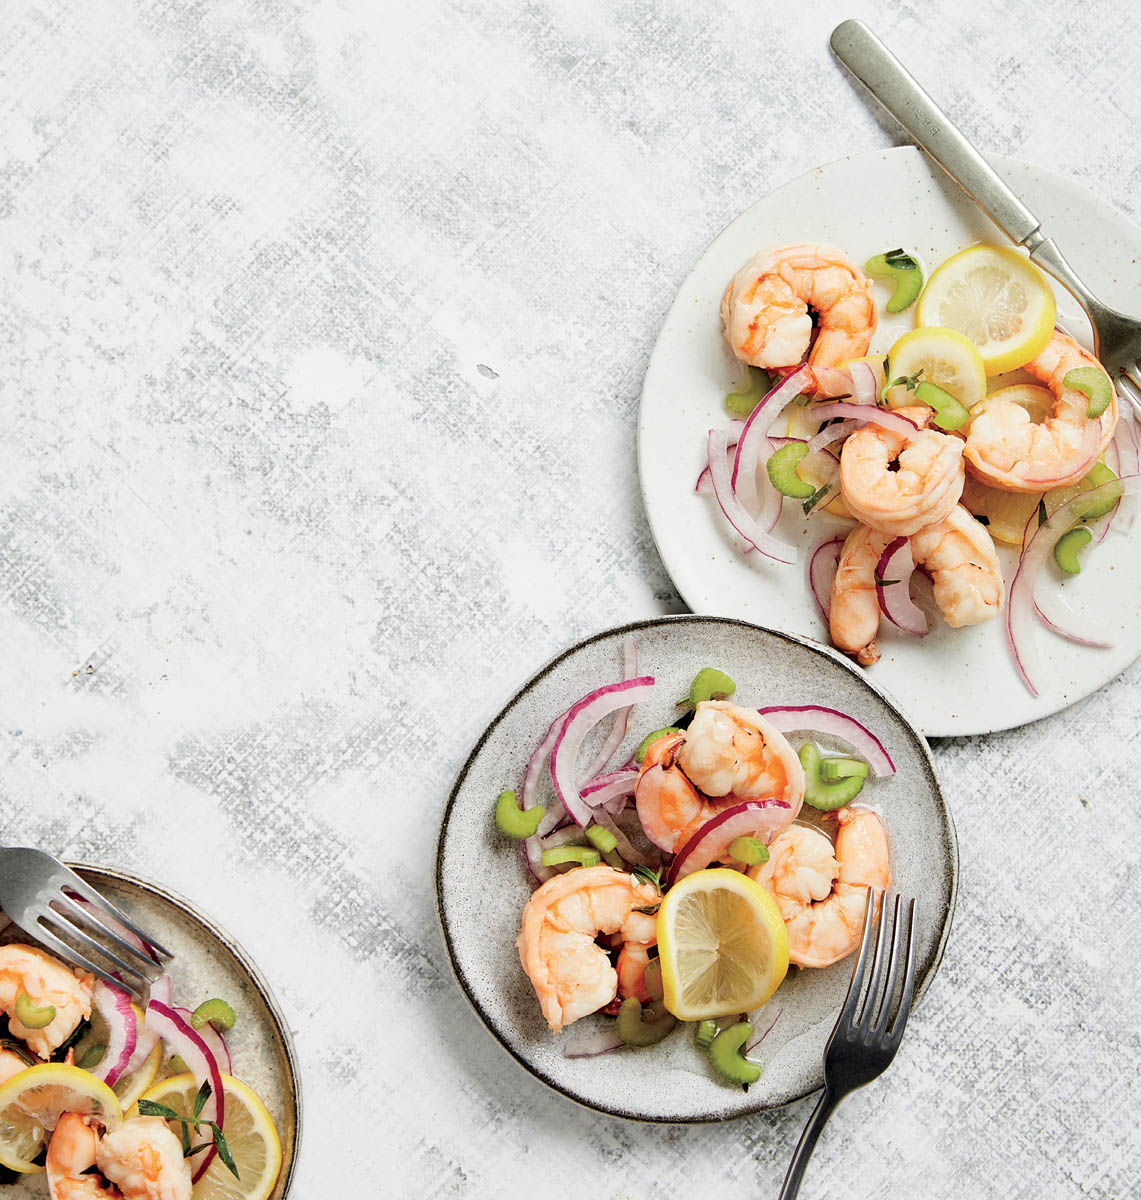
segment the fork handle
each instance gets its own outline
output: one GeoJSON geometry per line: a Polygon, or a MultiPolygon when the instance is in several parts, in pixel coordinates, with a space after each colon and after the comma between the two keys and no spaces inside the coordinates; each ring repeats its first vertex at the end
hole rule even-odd
{"type": "Polygon", "coordinates": [[[793,1200],[798,1195],[802,1180],[809,1161],[824,1126],[839,1102],[840,1096],[831,1091],[826,1086],[804,1129],[787,1172],[778,1200],[793,1200]]]}
{"type": "Polygon", "coordinates": [[[884,44],[861,20],[849,19],[837,26],[831,35],[831,47],[839,59],[909,134],[1017,245],[1029,243],[1042,224],[989,165],[985,159],[884,44]]]}

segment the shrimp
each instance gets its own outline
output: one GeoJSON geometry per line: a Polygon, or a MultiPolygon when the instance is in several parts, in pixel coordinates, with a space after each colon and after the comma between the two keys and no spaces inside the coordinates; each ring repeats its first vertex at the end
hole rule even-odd
{"type": "Polygon", "coordinates": [[[1024,408],[1011,400],[991,397],[970,424],[964,452],[973,474],[992,486],[1015,492],[1035,493],[1075,483],[1083,477],[1114,435],[1118,417],[1117,395],[1111,390],[1110,404],[1098,418],[1087,417],[1089,398],[1081,391],[1066,388],[1063,381],[1070,370],[1084,367],[1105,371],[1096,358],[1066,334],[1057,329],[1040,355],[1025,365],[1024,370],[1048,386],[1055,398],[1052,415],[1036,425],[1024,408]]]}
{"type": "Polygon", "coordinates": [[[877,322],[873,290],[867,278],[841,251],[831,245],[802,243],[781,246],[759,253],[736,274],[724,293],[720,309],[725,337],[738,360],[765,369],[794,367],[803,360],[812,340],[813,324],[809,309],[815,310],[818,320],[817,335],[807,359],[811,367],[837,367],[866,354],[877,322]]]}
{"type": "Polygon", "coordinates": [[[13,1051],[5,1049],[0,1049],[0,1085],[27,1068],[29,1064],[13,1051]]]}
{"type": "Polygon", "coordinates": [[[867,887],[876,888],[875,910],[878,915],[881,896],[892,885],[886,834],[878,816],[871,811],[842,808],[836,813],[840,826],[834,846],[821,831],[796,824],[783,831],[769,846],[770,860],[750,869],[748,873],[771,893],[779,908],[788,932],[790,961],[802,967],[824,967],[843,959],[859,946],[867,905],[867,887]]]}
{"type": "Polygon", "coordinates": [[[61,1115],[50,1140],[45,1161],[45,1167],[51,1200],[100,1200],[117,1196],[117,1192],[106,1187],[96,1174],[91,1173],[96,1164],[98,1143],[98,1135],[79,1113],[68,1112],[61,1115]]]}
{"type": "Polygon", "coordinates": [[[870,424],[847,437],[841,452],[840,478],[843,501],[853,517],[876,530],[894,536],[908,536],[923,527],[944,520],[959,501],[964,486],[963,440],[925,427],[933,412],[923,405],[895,410],[898,414],[922,426],[918,431],[906,438],[894,431],[870,424]]]}
{"type": "Polygon", "coordinates": [[[723,702],[707,701],[699,703],[687,731],[659,739],[649,746],[635,789],[636,806],[643,828],[655,845],[675,853],[710,819],[724,809],[750,799],[778,799],[789,807],[772,811],[771,833],[792,821],[799,811],[804,795],[804,770],[786,738],[755,711],[723,702]]]}
{"type": "Polygon", "coordinates": [[[125,1200],[190,1200],[192,1187],[192,1171],[179,1140],[161,1117],[138,1117],[124,1122],[119,1128],[106,1134],[98,1143],[96,1157],[98,1168],[109,1181],[117,1186],[125,1200]]]}
{"type": "Polygon", "coordinates": [[[875,643],[882,614],[875,582],[875,573],[879,560],[891,537],[858,523],[848,535],[842,548],[830,593],[829,624],[831,638],[836,648],[854,656],[861,665],[870,666],[879,660],[880,655],[875,643]]]}
{"type": "Polygon", "coordinates": [[[81,1021],[90,1017],[92,1007],[93,977],[84,972],[74,972],[43,951],[26,945],[13,943],[0,947],[0,1010],[8,1016],[11,1035],[25,1042],[34,1054],[46,1059],[75,1031],[81,1021]],[[48,1025],[39,1029],[27,1028],[16,1017],[16,1007],[21,996],[25,996],[35,1008],[55,1007],[55,1015],[48,1025]]]}
{"type": "Polygon", "coordinates": [[[935,600],[949,626],[956,628],[982,623],[997,616],[1003,604],[1004,583],[996,549],[988,530],[961,505],[956,505],[946,520],[923,529],[911,536],[911,548],[914,559],[928,571],[933,581],[935,600]]]}
{"type": "Polygon", "coordinates": [[[638,909],[656,909],[661,897],[653,884],[641,883],[633,876],[606,865],[576,869],[546,880],[532,895],[525,906],[516,945],[524,971],[530,979],[550,1029],[556,1033],[574,1021],[607,1006],[617,993],[619,977],[606,952],[594,941],[599,934],[622,934],[624,941],[647,946],[656,944],[656,916],[638,909]]]}

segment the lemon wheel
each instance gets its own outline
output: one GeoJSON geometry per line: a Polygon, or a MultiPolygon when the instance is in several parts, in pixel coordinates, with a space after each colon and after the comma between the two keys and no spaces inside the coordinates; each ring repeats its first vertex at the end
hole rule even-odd
{"type": "MultiPolygon", "coordinates": [[[[888,356],[889,382],[900,377],[921,375],[922,379],[946,391],[970,410],[986,396],[987,377],[983,360],[976,346],[963,334],[948,328],[921,326],[902,335],[892,346],[888,356]]],[[[886,398],[890,407],[895,408],[918,403],[913,392],[903,384],[886,388],[886,398]]]]}
{"type": "Polygon", "coordinates": [[[763,887],[739,871],[713,867],[689,874],[668,891],[659,910],[658,937],[666,1008],[681,1020],[701,1020],[750,1011],[763,1005],[785,977],[789,964],[787,931],[775,902],[763,887]]]}

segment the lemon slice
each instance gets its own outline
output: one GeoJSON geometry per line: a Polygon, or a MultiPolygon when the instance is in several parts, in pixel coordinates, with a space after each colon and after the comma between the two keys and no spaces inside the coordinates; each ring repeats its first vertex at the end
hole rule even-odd
{"type": "Polygon", "coordinates": [[[74,1112],[95,1116],[107,1129],[116,1129],[122,1122],[122,1111],[118,1099],[109,1087],[90,1073],[74,1066],[49,1063],[36,1065],[12,1077],[0,1087],[0,1163],[19,1173],[41,1172],[44,1168],[32,1161],[38,1154],[63,1113],[74,1112]]]}
{"type": "MultiPolygon", "coordinates": [[[[953,329],[933,326],[921,326],[902,335],[892,346],[888,356],[889,382],[903,376],[914,376],[921,372],[923,380],[932,383],[951,394],[969,410],[985,399],[987,378],[983,360],[977,348],[967,337],[953,329]]],[[[902,384],[887,389],[886,396],[889,406],[895,408],[917,403],[914,393],[902,384]]]]}
{"type": "Polygon", "coordinates": [[[1043,275],[1026,258],[1010,248],[981,244],[966,249],[946,260],[932,273],[917,304],[917,324],[941,326],[960,331],[979,349],[988,376],[1020,368],[1036,356],[1050,340],[1056,318],[1056,303],[1053,291],[1043,275]]]}
{"type": "Polygon", "coordinates": [[[789,964],[787,931],[775,902],[765,889],[741,872],[714,867],[689,874],[667,892],[658,914],[658,937],[666,1009],[682,1020],[703,1020],[749,1011],[764,1004],[784,978],[789,964]]]}
{"type": "MultiPolygon", "coordinates": [[[[224,1133],[241,1178],[236,1178],[217,1156],[193,1189],[193,1200],[267,1200],[274,1188],[282,1165],[282,1148],[272,1117],[257,1094],[241,1080],[223,1074],[221,1078],[225,1097],[224,1133]]],[[[194,1075],[187,1073],[166,1078],[150,1088],[141,1098],[163,1104],[183,1115],[191,1115],[198,1088],[194,1075]]],[[[170,1123],[177,1136],[181,1136],[180,1125],[170,1123]]]]}

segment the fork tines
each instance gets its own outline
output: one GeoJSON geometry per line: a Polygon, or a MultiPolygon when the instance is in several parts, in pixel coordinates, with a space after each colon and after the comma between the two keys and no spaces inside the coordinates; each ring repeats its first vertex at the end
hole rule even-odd
{"type": "Polygon", "coordinates": [[[851,1035],[875,1040],[885,1044],[897,1044],[902,1035],[912,1004],[914,992],[917,901],[913,898],[905,903],[897,893],[892,906],[890,947],[885,954],[886,932],[889,921],[887,895],[883,897],[880,919],[876,921],[873,916],[876,890],[869,887],[864,931],[848,994],[837,1027],[838,1032],[843,1026],[851,1035]],[[873,927],[877,930],[875,948],[870,970],[866,969],[873,927]],[[894,1009],[895,1014],[889,1031],[887,1024],[894,1009]],[[899,989],[898,1006],[893,1002],[899,989]],[[901,959],[906,960],[901,971],[901,959]],[[905,955],[900,953],[905,944],[905,955]]]}

